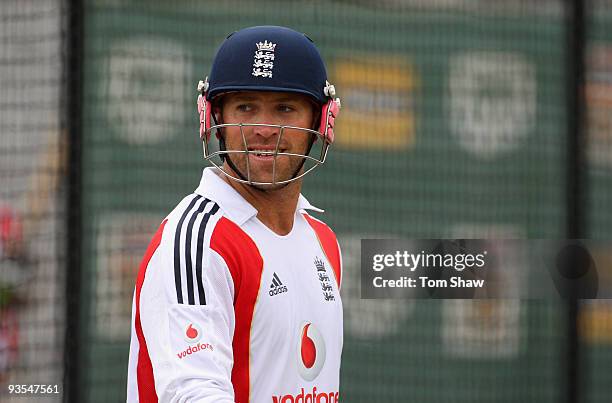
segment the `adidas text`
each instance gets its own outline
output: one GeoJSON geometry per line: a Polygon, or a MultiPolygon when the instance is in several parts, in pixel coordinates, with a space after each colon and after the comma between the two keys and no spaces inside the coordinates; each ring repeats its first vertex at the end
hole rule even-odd
{"type": "Polygon", "coordinates": [[[275,287],[275,288],[270,290],[269,293],[270,296],[273,296],[278,294],[283,293],[288,291],[287,287],[283,285],[284,286],[275,287]]]}

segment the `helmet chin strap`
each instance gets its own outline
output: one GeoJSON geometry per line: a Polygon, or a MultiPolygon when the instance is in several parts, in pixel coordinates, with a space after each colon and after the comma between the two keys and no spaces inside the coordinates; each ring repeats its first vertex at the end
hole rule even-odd
{"type": "MultiPolygon", "coordinates": [[[[227,162],[227,163],[230,167],[240,178],[241,179],[248,182],[248,180],[242,173],[235,165],[231,159],[229,153],[226,154],[221,152],[220,157],[223,162],[227,162]]],[[[220,135],[219,138],[219,145],[220,151],[227,151],[226,148],[225,141],[222,135],[220,135]]]]}
{"type": "MultiPolygon", "coordinates": [[[[227,162],[231,169],[243,180],[248,182],[248,180],[235,165],[231,159],[229,153],[220,153],[219,156],[222,162],[227,162]]],[[[219,139],[219,147],[220,151],[227,151],[224,136],[223,138],[223,133],[219,133],[218,137],[219,139]]],[[[220,123],[217,120],[216,114],[212,113],[211,116],[215,123],[216,126],[220,123]]],[[[218,131],[221,132],[221,130],[219,127],[218,131]]]]}
{"type": "MultiPolygon", "coordinates": [[[[306,158],[302,158],[302,162],[301,162],[291,178],[292,179],[293,179],[298,176],[304,165],[306,160],[306,158]]],[[[314,134],[312,134],[311,139],[307,148],[305,155],[310,155],[311,150],[313,145],[316,138],[314,134]]]]}

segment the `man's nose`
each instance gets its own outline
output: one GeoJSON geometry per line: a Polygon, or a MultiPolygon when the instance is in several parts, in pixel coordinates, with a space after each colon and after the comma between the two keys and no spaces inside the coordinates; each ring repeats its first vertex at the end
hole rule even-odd
{"type": "Polygon", "coordinates": [[[270,126],[278,124],[274,119],[271,113],[263,112],[258,115],[256,120],[257,121],[253,122],[258,124],[258,126],[254,126],[254,133],[265,138],[272,137],[279,134],[281,128],[274,126],[270,126]]]}

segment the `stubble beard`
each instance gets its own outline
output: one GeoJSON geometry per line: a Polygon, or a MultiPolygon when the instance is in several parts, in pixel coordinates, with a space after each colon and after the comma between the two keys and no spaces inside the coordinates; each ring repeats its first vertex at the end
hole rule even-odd
{"type": "MultiPolygon", "coordinates": [[[[224,169],[233,172],[236,177],[244,180],[248,180],[247,177],[246,160],[247,156],[237,164],[235,160],[231,158],[231,154],[226,154],[225,158],[231,160],[231,165],[227,163],[224,169]],[[235,172],[237,170],[240,172],[235,172]]],[[[242,183],[262,192],[274,192],[285,188],[295,181],[290,181],[292,182],[263,184],[251,183],[242,183]]],[[[303,169],[303,164],[301,160],[294,165],[292,165],[286,169],[286,175],[284,175],[276,182],[289,180],[299,175],[303,169]]],[[[264,182],[264,180],[260,180],[251,177],[251,182],[264,182]]],[[[286,158],[293,159],[299,159],[304,160],[305,158],[286,156],[286,158]]],[[[276,178],[272,178],[271,177],[270,182],[276,178]]]]}

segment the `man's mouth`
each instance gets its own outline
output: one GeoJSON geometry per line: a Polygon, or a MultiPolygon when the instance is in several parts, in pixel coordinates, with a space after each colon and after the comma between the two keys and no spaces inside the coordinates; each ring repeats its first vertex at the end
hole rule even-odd
{"type": "MultiPolygon", "coordinates": [[[[273,158],[276,153],[276,149],[266,149],[252,148],[254,149],[249,148],[248,150],[250,155],[252,155],[263,158],[273,158]]],[[[278,152],[281,153],[285,151],[284,149],[279,149],[278,152]]]]}

